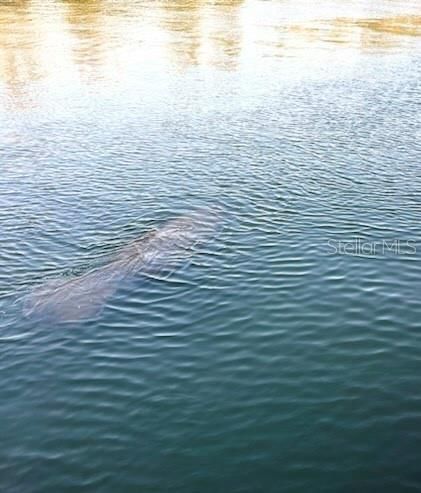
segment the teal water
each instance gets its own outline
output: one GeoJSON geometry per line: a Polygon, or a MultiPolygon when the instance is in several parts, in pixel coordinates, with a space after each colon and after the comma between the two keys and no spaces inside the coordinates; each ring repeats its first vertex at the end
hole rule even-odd
{"type": "Polygon", "coordinates": [[[421,225],[420,26],[416,2],[323,2],[315,13],[301,2],[138,2],[37,2],[7,2],[0,6],[0,491],[21,493],[90,492],[304,492],[410,492],[421,491],[421,325],[421,225]],[[222,212],[217,234],[164,278],[139,274],[109,295],[100,314],[73,322],[24,316],[23,299],[49,279],[75,279],[105,263],[128,243],[170,220],[205,206],[222,212]]]}

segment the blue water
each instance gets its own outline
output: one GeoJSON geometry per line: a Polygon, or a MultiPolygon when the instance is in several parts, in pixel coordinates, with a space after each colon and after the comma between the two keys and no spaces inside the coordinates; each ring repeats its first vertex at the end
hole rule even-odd
{"type": "MultiPolygon", "coordinates": [[[[276,51],[278,41],[255,42],[256,60],[247,50],[246,36],[222,45],[218,61],[192,56],[178,60],[178,50],[185,55],[206,28],[159,24],[159,35],[181,36],[180,44],[139,29],[139,37],[153,36],[155,47],[175,48],[166,66],[160,57],[128,62],[123,43],[135,47],[136,17],[119,1],[114,13],[105,1],[100,13],[86,11],[75,2],[53,2],[48,8],[38,1],[0,7],[5,42],[1,51],[5,68],[0,84],[0,491],[38,493],[81,491],[104,492],[273,492],[398,492],[421,491],[421,331],[421,235],[420,52],[417,36],[385,32],[392,42],[360,46],[351,35],[362,26],[348,26],[351,41],[344,44],[286,37],[294,45],[287,57],[276,51]],[[130,241],[202,206],[222,210],[219,233],[164,279],[139,274],[110,294],[101,312],[91,318],[69,323],[24,316],[22,300],[50,279],[73,279],[105,263],[130,241]],[[50,33],[50,42],[33,33],[50,33]]],[[[226,12],[204,2],[212,16],[231,19],[211,41],[220,42],[221,31],[235,37],[240,25],[237,15],[253,17],[253,2],[226,2],[226,12]]],[[[173,24],[182,16],[202,16],[195,2],[175,9],[173,24]]],[[[283,18],[283,6],[275,2],[255,2],[263,8],[269,6],[283,18]]],[[[138,1],[135,11],[147,15],[153,5],[138,1]]],[[[270,33],[273,26],[262,21],[256,29],[270,33]]],[[[397,11],[405,10],[405,2],[395,2],[397,11]]]]}

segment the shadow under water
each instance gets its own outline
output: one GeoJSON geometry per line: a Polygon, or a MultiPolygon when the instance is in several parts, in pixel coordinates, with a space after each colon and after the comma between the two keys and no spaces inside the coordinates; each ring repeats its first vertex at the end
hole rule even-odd
{"type": "Polygon", "coordinates": [[[168,274],[179,266],[182,261],[197,253],[197,246],[204,243],[214,236],[219,222],[219,215],[215,210],[210,211],[197,211],[187,216],[180,217],[169,221],[160,228],[149,232],[123,247],[113,256],[108,264],[75,277],[64,279],[52,279],[37,287],[27,296],[24,302],[24,316],[29,317],[48,317],[60,322],[79,321],[93,317],[99,313],[108,299],[117,289],[123,281],[137,274],[149,276],[164,272],[168,274]]]}

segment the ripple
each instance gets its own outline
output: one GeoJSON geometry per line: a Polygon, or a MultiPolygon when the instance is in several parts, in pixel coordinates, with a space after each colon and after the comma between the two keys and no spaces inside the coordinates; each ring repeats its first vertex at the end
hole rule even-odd
{"type": "MultiPolygon", "coordinates": [[[[0,18],[13,20],[1,34],[11,57],[25,71],[6,72],[7,87],[1,87],[0,173],[0,416],[2,443],[0,454],[0,490],[45,493],[74,489],[90,491],[307,491],[410,491],[419,489],[420,411],[420,265],[419,78],[415,2],[322,3],[316,13],[301,2],[196,3],[151,6],[145,2],[56,2],[44,8],[38,0],[12,8],[0,7],[0,18]],[[66,284],[108,264],[124,246],[172,218],[183,216],[199,205],[225,211],[214,237],[176,270],[144,273],[119,283],[98,316],[66,324],[22,316],[23,297],[41,284],[59,278],[66,284]],[[416,252],[374,251],[364,256],[335,251],[330,245],[358,239],[367,243],[415,240],[416,252]],[[186,66],[185,56],[196,49],[190,44],[204,28],[201,48],[186,66]],[[251,24],[261,27],[242,36],[240,52],[231,38],[251,24]],[[168,54],[154,55],[158,46],[168,46],[174,67],[162,68],[168,54]],[[147,12],[148,43],[139,27],[138,12],[147,12]],[[128,40],[137,61],[131,65],[122,46],[128,40]],[[69,27],[62,36],[72,42],[63,46],[57,27],[63,20],[69,27]],[[63,51],[63,57],[54,57],[45,34],[63,51]],[[18,41],[30,35],[35,42],[20,50],[18,41]],[[158,33],[166,32],[171,38],[160,40],[158,33]],[[100,67],[114,67],[101,76],[100,67]]],[[[102,289],[107,278],[98,276],[95,290],[102,289]]]]}

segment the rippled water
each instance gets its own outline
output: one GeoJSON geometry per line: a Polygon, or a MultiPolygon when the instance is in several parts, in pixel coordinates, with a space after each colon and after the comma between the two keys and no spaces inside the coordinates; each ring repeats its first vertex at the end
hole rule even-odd
{"type": "Polygon", "coordinates": [[[75,1],[1,1],[0,6],[0,491],[24,493],[82,491],[287,492],[421,491],[421,373],[421,224],[421,131],[420,120],[421,20],[418,0],[320,1],[314,8],[304,1],[75,1]],[[200,207],[222,210],[219,232],[168,276],[145,276],[142,272],[109,294],[101,313],[72,323],[24,315],[23,299],[49,283],[78,283],[138,239],[176,217],[184,217],[200,207]]]}

